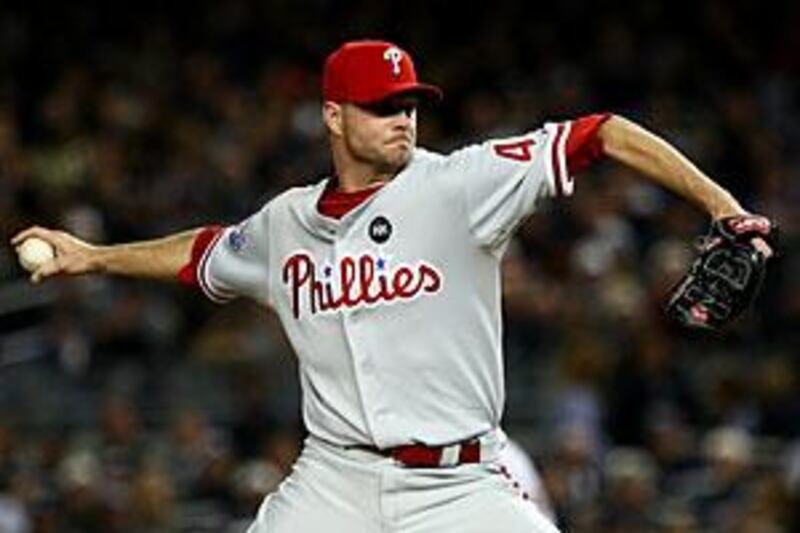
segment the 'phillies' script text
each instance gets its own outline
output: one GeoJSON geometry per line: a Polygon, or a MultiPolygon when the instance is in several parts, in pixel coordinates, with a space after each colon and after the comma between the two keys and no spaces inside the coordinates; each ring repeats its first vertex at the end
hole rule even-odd
{"type": "Polygon", "coordinates": [[[317,265],[309,254],[300,252],[289,256],[284,262],[283,271],[283,280],[290,292],[294,318],[299,318],[301,313],[301,301],[306,300],[310,314],[327,311],[334,311],[344,307],[349,308],[399,300],[410,300],[421,294],[438,292],[442,285],[442,275],[435,267],[423,261],[412,265],[398,265],[390,270],[383,259],[367,254],[356,257],[342,257],[337,267],[326,266],[322,272],[318,272],[317,265]]]}

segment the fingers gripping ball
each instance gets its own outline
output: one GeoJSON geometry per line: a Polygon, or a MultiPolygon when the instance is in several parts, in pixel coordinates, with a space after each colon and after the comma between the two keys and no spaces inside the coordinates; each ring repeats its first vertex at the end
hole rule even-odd
{"type": "Polygon", "coordinates": [[[753,239],[761,239],[775,247],[775,231],[770,221],[764,217],[748,215],[723,218],[713,222],[708,234],[702,241],[699,255],[693,263],[689,271],[672,290],[667,308],[667,314],[685,326],[695,329],[717,330],[726,326],[748,308],[757,295],[765,274],[768,256],[754,243],[753,239]]]}
{"type": "Polygon", "coordinates": [[[44,264],[55,258],[55,250],[53,246],[45,240],[35,237],[31,237],[22,242],[17,248],[18,259],[21,266],[26,270],[30,272],[34,272],[44,264]]]}

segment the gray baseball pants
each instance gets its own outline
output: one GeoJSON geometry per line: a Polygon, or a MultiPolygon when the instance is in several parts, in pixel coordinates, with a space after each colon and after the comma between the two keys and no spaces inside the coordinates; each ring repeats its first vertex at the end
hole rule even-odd
{"type": "Polygon", "coordinates": [[[524,498],[493,461],[440,468],[408,468],[397,464],[393,458],[362,449],[345,449],[311,436],[307,440],[293,471],[276,490],[265,499],[247,533],[559,533],[554,525],[529,501],[524,498]]]}

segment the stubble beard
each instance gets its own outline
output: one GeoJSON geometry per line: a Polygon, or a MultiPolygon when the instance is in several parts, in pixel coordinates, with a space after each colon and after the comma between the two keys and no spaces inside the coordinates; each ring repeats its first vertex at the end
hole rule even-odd
{"type": "Polygon", "coordinates": [[[402,171],[408,165],[412,158],[413,154],[413,146],[407,150],[382,152],[377,150],[373,153],[360,153],[356,150],[350,150],[356,159],[371,166],[375,170],[376,174],[393,176],[402,171]]]}
{"type": "Polygon", "coordinates": [[[413,149],[409,149],[408,151],[404,151],[396,156],[388,156],[381,159],[376,167],[381,174],[396,174],[402,171],[409,163],[413,154],[413,149]]]}

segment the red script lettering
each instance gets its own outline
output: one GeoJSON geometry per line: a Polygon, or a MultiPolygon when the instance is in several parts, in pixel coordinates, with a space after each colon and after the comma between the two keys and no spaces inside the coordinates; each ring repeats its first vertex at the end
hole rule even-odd
{"type": "Polygon", "coordinates": [[[438,293],[442,286],[442,274],[433,266],[423,261],[413,265],[401,264],[390,270],[385,260],[366,254],[359,257],[345,257],[340,260],[337,268],[326,266],[321,274],[313,257],[306,252],[298,252],[286,258],[282,269],[283,281],[289,290],[293,316],[299,319],[303,301],[307,302],[308,310],[312,315],[317,313],[399,300],[410,300],[422,294],[438,293]]]}

